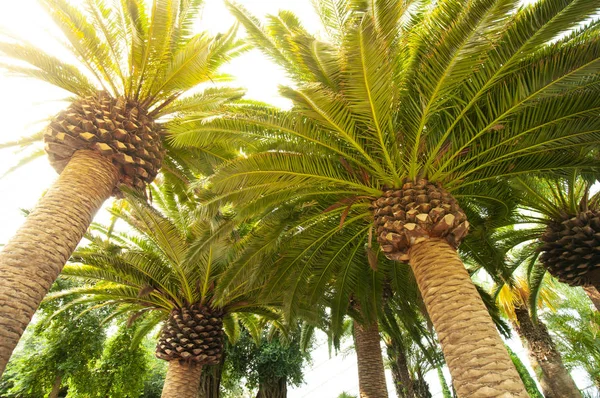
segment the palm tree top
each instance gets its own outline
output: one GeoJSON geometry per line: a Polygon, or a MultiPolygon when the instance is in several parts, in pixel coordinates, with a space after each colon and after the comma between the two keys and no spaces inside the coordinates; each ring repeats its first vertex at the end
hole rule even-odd
{"type": "Polygon", "coordinates": [[[64,89],[78,96],[94,96],[101,90],[116,98],[121,96],[139,103],[146,109],[156,108],[156,116],[166,112],[158,110],[167,106],[183,93],[202,82],[225,80],[226,76],[217,72],[218,67],[244,49],[242,43],[236,39],[236,26],[231,27],[226,33],[212,37],[205,32],[196,33],[193,28],[204,0],[157,0],[152,2],[150,10],[144,0],[124,0],[116,2],[109,2],[102,0],[84,0],[82,7],[76,7],[66,0],[42,0],[41,4],[62,32],[65,39],[63,46],[77,58],[79,65],[71,65],[27,42],[5,39],[0,42],[0,52],[8,57],[25,62],[29,67],[3,62],[2,67],[14,73],[37,78],[64,89]]]}
{"type": "MultiPolygon", "coordinates": [[[[284,198],[313,191],[316,186],[328,186],[344,195],[380,196],[385,188],[400,188],[406,182],[424,178],[453,192],[465,189],[474,195],[477,184],[496,180],[500,176],[514,176],[571,167],[579,161],[576,146],[596,143],[600,101],[594,90],[598,83],[600,47],[598,23],[577,27],[600,9],[594,0],[565,1],[547,0],[518,8],[518,1],[497,0],[420,2],[382,1],[374,4],[350,0],[338,2],[318,1],[332,39],[323,41],[308,33],[293,14],[285,12],[269,17],[266,26],[236,3],[227,3],[249,34],[248,40],[286,69],[296,85],[280,89],[283,96],[292,100],[294,107],[289,113],[266,107],[247,115],[235,115],[215,121],[209,126],[223,132],[240,131],[277,141],[267,150],[226,165],[215,180],[214,191],[246,203],[265,197],[264,187],[267,181],[279,181],[266,190],[276,203],[284,198]],[[562,33],[573,29],[573,34],[560,38],[562,33]]],[[[192,143],[193,133],[175,136],[174,145],[192,143]]]]}
{"type": "Polygon", "coordinates": [[[93,225],[88,237],[90,244],[77,250],[63,270],[62,276],[90,282],[88,286],[66,289],[49,295],[46,300],[75,295],[74,305],[84,303],[113,308],[113,317],[125,313],[144,313],[151,310],[156,314],[150,318],[155,323],[165,319],[173,309],[199,305],[222,311],[226,316],[232,313],[261,313],[273,317],[273,312],[264,305],[259,304],[251,292],[232,290],[221,295],[217,302],[215,293],[219,286],[219,279],[228,263],[233,242],[230,235],[231,229],[219,230],[222,221],[211,221],[199,217],[192,203],[177,197],[173,188],[163,184],[160,189],[151,187],[155,208],[133,191],[126,191],[126,200],[114,206],[111,211],[116,220],[124,221],[131,232],[115,232],[114,226],[93,225]]]}

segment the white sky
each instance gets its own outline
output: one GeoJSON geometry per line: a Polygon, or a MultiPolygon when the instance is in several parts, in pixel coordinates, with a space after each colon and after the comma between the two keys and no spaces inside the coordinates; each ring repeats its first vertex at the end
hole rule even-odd
{"type": "MultiPolygon", "coordinates": [[[[9,76],[0,70],[0,119],[2,123],[0,130],[0,143],[13,140],[36,133],[46,125],[45,120],[57,113],[65,106],[64,98],[68,95],[65,91],[35,80],[9,76]]],[[[56,178],[56,174],[43,157],[0,180],[0,244],[5,243],[14,233],[23,221],[20,209],[32,209],[37,200],[56,178]]],[[[306,384],[289,391],[289,398],[311,397],[320,398],[335,398],[342,392],[358,395],[356,358],[353,352],[345,356],[340,355],[329,358],[325,338],[321,335],[316,342],[320,347],[313,354],[313,365],[306,370],[306,384]]],[[[0,0],[0,31],[11,32],[32,42],[53,54],[69,56],[52,39],[61,35],[35,0],[0,0]]],[[[277,95],[277,86],[287,82],[284,72],[264,58],[258,51],[254,50],[236,59],[222,70],[237,77],[237,84],[247,88],[249,98],[265,101],[285,108],[289,103],[277,95]]],[[[281,9],[290,10],[296,13],[309,31],[318,34],[320,25],[318,16],[314,12],[309,0],[237,0],[255,15],[261,17],[269,13],[275,13],[281,9]]],[[[215,33],[226,30],[234,21],[220,0],[206,0],[202,29],[215,33]]],[[[19,155],[6,150],[0,152],[0,176],[18,161],[19,155]]],[[[426,377],[434,397],[442,397],[436,373],[430,373],[426,377]]],[[[511,347],[528,363],[522,347],[518,341],[510,341],[511,347]]],[[[390,372],[386,371],[391,398],[395,396],[390,372]]],[[[588,387],[585,377],[575,377],[580,387],[588,387]]],[[[72,0],[74,4],[81,0],[72,0]]]]}

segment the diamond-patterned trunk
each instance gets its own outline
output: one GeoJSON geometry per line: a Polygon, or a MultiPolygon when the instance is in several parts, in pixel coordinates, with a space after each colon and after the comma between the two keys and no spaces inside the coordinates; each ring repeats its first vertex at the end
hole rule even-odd
{"type": "Polygon", "coordinates": [[[161,166],[165,151],[161,143],[159,126],[148,116],[148,112],[136,102],[122,97],[114,98],[103,91],[96,95],[76,100],[65,110],[59,113],[49,125],[44,135],[45,148],[53,167],[60,173],[68,162],[75,151],[82,149],[93,150],[110,159],[119,171],[121,184],[144,190],[145,185],[153,181],[161,166]]]}
{"type": "Polygon", "coordinates": [[[452,246],[456,249],[467,233],[470,226],[465,215],[452,195],[436,184],[430,183],[426,180],[421,180],[415,183],[407,182],[399,189],[391,189],[384,191],[383,195],[372,203],[378,242],[387,257],[393,260],[408,261],[407,252],[410,246],[432,237],[445,239],[452,246]]]}
{"type": "Polygon", "coordinates": [[[591,285],[600,286],[600,211],[588,210],[560,221],[550,224],[541,238],[544,243],[541,249],[540,261],[550,273],[561,281],[572,286],[584,286],[591,285]]]}
{"type": "Polygon", "coordinates": [[[163,328],[156,350],[156,356],[161,359],[169,361],[176,360],[198,363],[204,365],[213,365],[218,364],[222,355],[223,347],[223,311],[198,304],[194,304],[183,308],[176,308],[171,311],[169,318],[163,328]]]}

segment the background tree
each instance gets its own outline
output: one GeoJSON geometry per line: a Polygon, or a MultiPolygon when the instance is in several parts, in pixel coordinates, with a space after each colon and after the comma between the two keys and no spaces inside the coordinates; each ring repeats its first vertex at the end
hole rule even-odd
{"type": "MultiPolygon", "coordinates": [[[[90,382],[93,376],[93,362],[101,356],[105,335],[105,325],[101,324],[107,314],[106,310],[93,310],[80,314],[87,308],[82,305],[75,305],[55,316],[51,316],[57,309],[69,303],[70,299],[62,299],[45,305],[39,309],[37,322],[31,325],[20,350],[11,361],[7,371],[0,383],[0,394],[4,397],[58,397],[59,392],[83,382],[90,382]]],[[[77,287],[73,282],[60,279],[54,285],[53,290],[58,290],[77,287]]]]}
{"type": "MultiPolygon", "coordinates": [[[[580,397],[581,395],[572,377],[564,366],[561,355],[553,341],[551,336],[545,324],[540,320],[535,320],[531,317],[528,304],[530,291],[524,279],[517,279],[511,288],[506,284],[497,295],[497,299],[504,313],[511,322],[514,328],[520,337],[529,355],[532,366],[538,375],[545,397],[559,397],[563,396],[580,397]]],[[[552,288],[547,285],[545,289],[538,294],[540,306],[549,305],[554,306],[558,298],[551,290],[552,288]]]]}
{"type": "Polygon", "coordinates": [[[287,386],[299,386],[303,381],[303,368],[310,360],[310,353],[301,348],[299,330],[292,330],[290,335],[285,338],[279,335],[269,336],[267,331],[263,332],[258,344],[247,331],[243,331],[239,340],[236,344],[231,346],[228,352],[228,358],[235,372],[246,379],[248,388],[256,391],[256,398],[287,398],[287,386]]]}
{"type": "MultiPolygon", "coordinates": [[[[533,276],[534,292],[540,287],[544,272],[540,265],[562,282],[572,286],[583,286],[596,308],[600,310],[599,294],[597,289],[600,284],[600,257],[596,248],[600,245],[595,234],[600,233],[600,196],[590,194],[590,188],[596,180],[595,176],[581,174],[577,169],[572,172],[545,179],[523,177],[515,181],[515,187],[522,192],[521,205],[527,215],[520,221],[534,223],[534,226],[529,228],[531,232],[530,237],[537,232],[536,240],[530,242],[531,257],[529,274],[533,276]]],[[[534,293],[532,300],[536,297],[534,293]]]]}
{"type": "Polygon", "coordinates": [[[543,312],[540,317],[545,321],[563,357],[564,362],[568,369],[579,368],[585,370],[598,392],[600,392],[600,313],[593,310],[584,294],[581,290],[558,285],[559,295],[565,299],[559,301],[557,312],[543,312]]]}
{"type": "Polygon", "coordinates": [[[134,341],[136,330],[136,323],[129,325],[122,322],[115,334],[106,340],[101,357],[92,365],[90,379],[76,379],[69,391],[69,396],[78,397],[102,398],[109,397],[138,398],[144,390],[144,381],[148,376],[150,352],[138,341],[134,341]]]}
{"type": "MultiPolygon", "coordinates": [[[[425,2],[422,7],[401,1],[364,2],[350,1],[317,1],[331,37],[326,42],[308,34],[296,17],[286,11],[269,18],[266,26],[233,3],[231,9],[248,31],[250,40],[286,70],[295,83],[280,92],[294,104],[290,113],[263,107],[246,114],[213,120],[207,125],[219,131],[241,132],[277,141],[268,149],[227,163],[212,178],[213,197],[207,202],[215,207],[230,200],[238,204],[240,216],[266,208],[274,209],[292,201],[315,206],[314,215],[329,210],[341,220],[343,228],[353,224],[364,231],[355,240],[341,244],[350,250],[370,235],[389,259],[410,263],[440,341],[458,393],[465,396],[526,396],[525,389],[481,300],[455,250],[468,231],[467,211],[499,204],[498,178],[591,164],[587,159],[578,160],[577,146],[597,141],[596,131],[600,121],[594,110],[600,101],[595,90],[600,49],[596,25],[576,30],[569,36],[558,38],[599,11],[595,0],[543,1],[519,8],[519,1],[478,0],[468,6],[457,0],[425,2]],[[490,378],[486,366],[497,368],[497,378],[490,378]]],[[[304,285],[313,264],[304,262],[284,270],[299,285],[304,285]]],[[[174,136],[174,143],[181,146],[192,141],[194,133],[174,136]]],[[[321,230],[312,239],[334,239],[334,233],[321,230]]],[[[345,275],[356,279],[357,270],[345,275]]]]}
{"type": "MultiPolygon", "coordinates": [[[[56,116],[44,132],[12,144],[27,145],[43,139],[51,164],[61,176],[41,199],[24,224],[0,252],[0,372],[2,372],[23,331],[46,293],[79,242],[101,205],[113,194],[119,194],[119,185],[141,190],[154,179],[163,164],[170,168],[188,157],[175,154],[166,139],[169,128],[159,118],[197,112],[202,117],[206,109],[214,109],[215,103],[240,95],[239,90],[211,90],[178,101],[182,94],[201,83],[222,80],[216,69],[243,49],[235,38],[235,26],[224,34],[213,37],[205,33],[195,33],[192,28],[203,1],[153,0],[150,12],[145,1],[106,2],[102,0],[86,0],[80,9],[66,0],[45,0],[41,2],[66,39],[65,47],[80,63],[75,67],[27,42],[4,39],[0,41],[0,54],[23,63],[2,62],[2,68],[18,74],[36,78],[66,90],[76,97],[70,105],[56,116]]],[[[200,161],[225,151],[203,151],[196,149],[193,154],[200,161]]]]}

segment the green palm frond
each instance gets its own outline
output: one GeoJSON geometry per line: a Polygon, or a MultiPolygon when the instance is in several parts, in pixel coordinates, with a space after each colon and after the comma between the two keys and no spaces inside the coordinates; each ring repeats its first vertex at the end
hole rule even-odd
{"type": "Polygon", "coordinates": [[[259,315],[265,319],[276,319],[280,317],[272,308],[277,302],[258,302],[258,292],[221,288],[224,272],[233,255],[233,226],[227,223],[231,216],[225,214],[208,221],[197,208],[198,203],[190,193],[164,183],[157,187],[152,187],[154,206],[149,205],[144,198],[130,190],[123,190],[127,202],[112,207],[111,212],[119,222],[126,223],[131,232],[116,232],[112,226],[94,225],[88,234],[91,243],[76,250],[69,264],[64,267],[62,277],[81,280],[86,285],[53,293],[46,300],[55,300],[65,297],[76,297],[73,301],[78,304],[110,306],[113,318],[132,313],[136,318],[147,311],[151,314],[143,315],[146,333],[164,319],[172,309],[198,303],[224,309],[226,314],[239,313],[248,316],[259,315]],[[155,310],[163,315],[152,315],[155,310]]]}

